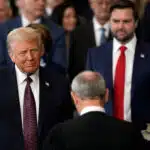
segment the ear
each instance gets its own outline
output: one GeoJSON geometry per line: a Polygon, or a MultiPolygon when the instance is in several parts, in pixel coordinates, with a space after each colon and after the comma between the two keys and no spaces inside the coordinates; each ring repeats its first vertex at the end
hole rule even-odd
{"type": "Polygon", "coordinates": [[[106,88],[106,89],[104,100],[106,104],[108,102],[109,92],[108,88],[106,88]]]}
{"type": "Polygon", "coordinates": [[[71,96],[75,105],[78,105],[79,102],[78,97],[72,90],[71,92],[71,96]]]}
{"type": "Polygon", "coordinates": [[[14,52],[9,52],[9,57],[11,58],[12,62],[16,63],[15,62],[15,57],[13,53],[14,52]]]}

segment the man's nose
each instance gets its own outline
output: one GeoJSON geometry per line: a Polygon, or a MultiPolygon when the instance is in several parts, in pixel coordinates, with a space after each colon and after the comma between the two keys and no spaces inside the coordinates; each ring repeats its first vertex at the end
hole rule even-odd
{"type": "Polygon", "coordinates": [[[33,56],[31,52],[28,52],[27,54],[27,58],[28,60],[32,60],[33,58],[33,56]]]}

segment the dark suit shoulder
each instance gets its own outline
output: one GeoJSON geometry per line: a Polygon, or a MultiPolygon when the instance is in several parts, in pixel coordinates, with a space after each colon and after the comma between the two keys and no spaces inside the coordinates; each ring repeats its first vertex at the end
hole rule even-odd
{"type": "MultiPolygon", "coordinates": [[[[123,150],[123,147],[130,148],[135,148],[134,146],[139,144],[141,146],[139,143],[137,144],[136,142],[141,142],[141,136],[136,134],[133,127],[131,123],[124,121],[118,120],[109,116],[107,116],[103,113],[99,112],[91,112],[86,114],[85,114],[75,119],[56,125],[51,131],[48,137],[48,139],[52,141],[51,142],[52,146],[57,144],[54,142],[59,142],[57,143],[58,145],[60,141],[63,146],[67,146],[66,145],[71,149],[75,146],[77,150],[80,147],[84,148],[91,147],[95,148],[100,146],[105,148],[108,149],[112,146],[117,148],[121,146],[123,150]],[[77,147],[73,144],[75,143],[78,145],[77,147]],[[108,145],[105,144],[107,143],[108,145]]],[[[44,145],[49,145],[49,141],[48,143],[44,145]]]]}
{"type": "Polygon", "coordinates": [[[65,82],[67,80],[66,75],[62,70],[62,72],[55,67],[54,66],[52,67],[40,68],[41,72],[45,79],[46,79],[56,82],[54,81],[59,82],[65,82]]]}
{"type": "Polygon", "coordinates": [[[61,132],[68,133],[72,132],[76,132],[80,130],[84,130],[84,126],[85,128],[88,124],[91,128],[95,126],[97,129],[98,125],[100,127],[105,127],[105,129],[109,130],[107,131],[112,130],[113,127],[114,132],[119,130],[124,132],[124,130],[128,130],[126,131],[131,132],[133,129],[133,124],[129,122],[117,119],[113,117],[112,117],[100,112],[91,112],[87,113],[74,119],[71,119],[63,123],[57,125],[54,129],[59,128],[60,131],[61,129],[61,132]],[[110,123],[112,127],[111,129],[110,127],[110,123]]]}
{"type": "Polygon", "coordinates": [[[140,47],[142,51],[143,50],[146,50],[147,52],[147,49],[150,49],[150,43],[148,42],[143,41],[139,40],[137,42],[137,47],[140,47]]]}
{"type": "Polygon", "coordinates": [[[100,58],[105,59],[105,55],[106,57],[108,53],[109,54],[111,50],[112,52],[112,41],[108,41],[110,42],[105,42],[107,43],[100,45],[102,46],[90,48],[88,50],[88,55],[90,55],[94,58],[100,58]]]}
{"type": "Polygon", "coordinates": [[[17,28],[17,27],[21,26],[21,20],[20,16],[16,16],[18,17],[12,18],[0,24],[0,30],[4,29],[5,29],[5,30],[2,31],[4,32],[6,30],[7,30],[7,32],[11,31],[13,28],[17,28]]]}

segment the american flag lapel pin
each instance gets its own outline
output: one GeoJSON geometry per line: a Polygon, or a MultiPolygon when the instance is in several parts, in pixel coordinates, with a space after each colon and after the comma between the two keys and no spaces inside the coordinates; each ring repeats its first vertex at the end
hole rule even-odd
{"type": "Polygon", "coordinates": [[[45,84],[48,88],[49,86],[49,82],[46,81],[45,84]]]}
{"type": "Polygon", "coordinates": [[[145,58],[145,55],[144,54],[140,54],[141,59],[142,58],[145,58]]]}

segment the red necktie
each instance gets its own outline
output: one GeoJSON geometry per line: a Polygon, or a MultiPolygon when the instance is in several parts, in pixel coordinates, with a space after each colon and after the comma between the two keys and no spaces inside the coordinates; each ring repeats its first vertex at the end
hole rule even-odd
{"type": "Polygon", "coordinates": [[[31,89],[30,84],[32,81],[32,79],[28,76],[26,80],[27,84],[26,85],[24,97],[24,101],[23,116],[24,133],[24,148],[25,146],[24,150],[37,150],[37,125],[36,112],[36,108],[35,103],[34,96],[31,89]]]}
{"type": "Polygon", "coordinates": [[[125,77],[125,69],[126,65],[125,67],[126,62],[125,51],[127,48],[124,46],[122,46],[118,49],[120,49],[120,53],[121,52],[117,62],[115,74],[114,83],[114,94],[113,111],[114,117],[115,117],[119,119],[124,120],[124,93],[125,77]]]}

